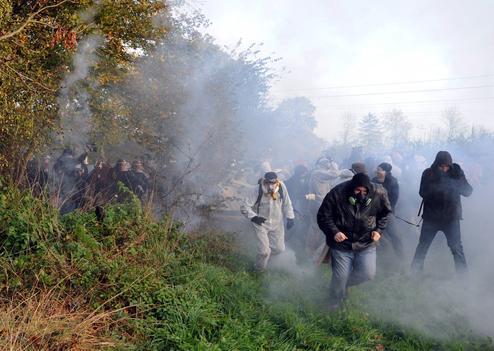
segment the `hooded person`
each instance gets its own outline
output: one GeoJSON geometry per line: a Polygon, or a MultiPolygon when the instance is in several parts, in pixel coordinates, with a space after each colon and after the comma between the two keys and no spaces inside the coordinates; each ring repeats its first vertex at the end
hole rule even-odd
{"type": "Polygon", "coordinates": [[[419,193],[423,200],[423,222],[418,244],[412,264],[413,271],[417,272],[423,270],[425,257],[431,244],[435,237],[438,231],[442,231],[446,236],[447,242],[453,256],[455,267],[457,272],[461,273],[466,271],[467,265],[461,240],[460,221],[462,218],[462,213],[461,196],[469,197],[472,193],[473,189],[467,180],[463,171],[459,165],[453,162],[452,157],[448,151],[439,151],[431,167],[425,170],[422,175],[419,193]]]}
{"type": "Polygon", "coordinates": [[[285,235],[284,220],[286,217],[286,226],[289,231],[294,226],[294,212],[288,191],[284,183],[279,180],[275,172],[267,172],[259,181],[258,185],[248,190],[240,209],[242,214],[251,221],[257,240],[257,257],[255,267],[256,271],[261,272],[266,270],[270,256],[278,254],[285,250],[285,235]]]}
{"type": "Polygon", "coordinates": [[[351,180],[335,186],[325,198],[317,214],[317,220],[319,227],[326,237],[326,242],[330,249],[332,272],[330,288],[330,309],[337,309],[345,298],[347,287],[361,283],[374,278],[376,271],[376,243],[380,238],[386,228],[391,208],[386,191],[381,185],[372,183],[366,174],[358,173],[351,180]]]}
{"type": "MultiPolygon", "coordinates": [[[[386,191],[389,199],[392,210],[394,213],[399,196],[399,184],[397,179],[393,176],[392,171],[394,168],[390,163],[382,162],[376,169],[376,175],[372,180],[374,183],[382,185],[386,191]]],[[[386,231],[385,240],[389,240],[389,241],[395,252],[396,256],[399,260],[398,265],[401,265],[404,255],[404,251],[403,244],[399,235],[399,231],[392,215],[389,219],[386,231]]]]}

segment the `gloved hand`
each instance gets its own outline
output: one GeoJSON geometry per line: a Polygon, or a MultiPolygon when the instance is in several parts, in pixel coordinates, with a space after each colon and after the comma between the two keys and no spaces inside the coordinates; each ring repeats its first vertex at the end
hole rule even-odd
{"type": "Polygon", "coordinates": [[[288,218],[286,223],[286,227],[288,231],[289,230],[293,227],[295,223],[294,219],[288,218]]]}
{"type": "Polygon", "coordinates": [[[459,179],[465,176],[464,173],[459,164],[453,163],[450,168],[450,170],[449,172],[451,177],[457,179],[459,179]]]}
{"type": "Polygon", "coordinates": [[[261,216],[256,216],[252,218],[251,217],[251,221],[256,224],[261,225],[266,221],[266,218],[260,217],[261,216]]]}

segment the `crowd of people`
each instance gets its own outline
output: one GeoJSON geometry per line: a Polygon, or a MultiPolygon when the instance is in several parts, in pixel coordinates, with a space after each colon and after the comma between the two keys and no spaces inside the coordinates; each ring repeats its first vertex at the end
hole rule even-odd
{"type": "Polygon", "coordinates": [[[141,160],[134,160],[131,164],[123,159],[119,159],[113,167],[105,161],[98,161],[93,165],[89,165],[88,154],[84,153],[76,157],[72,149],[65,149],[52,166],[51,158],[47,155],[41,163],[38,159],[29,160],[27,167],[27,179],[31,188],[37,194],[44,193],[55,199],[62,215],[69,213],[79,208],[94,208],[105,204],[113,200],[120,201],[126,201],[126,195],[119,187],[119,183],[135,194],[142,201],[144,202],[149,191],[149,177],[141,160]]]}
{"type": "MultiPolygon", "coordinates": [[[[344,299],[348,287],[374,278],[376,273],[377,245],[384,238],[395,253],[399,263],[403,263],[404,252],[400,229],[397,225],[398,220],[414,226],[419,225],[395,215],[400,196],[400,184],[393,171],[406,178],[406,169],[392,164],[392,158],[387,158],[378,164],[361,161],[356,149],[346,162],[350,163],[349,168],[340,169],[337,163],[326,155],[317,160],[312,171],[303,165],[296,166],[291,177],[283,182],[275,171],[268,171],[245,196],[241,208],[241,213],[252,222],[257,241],[257,256],[255,271],[263,272],[267,269],[270,257],[282,253],[286,243],[307,259],[317,263],[330,259],[333,274],[330,288],[331,308],[338,308],[344,299]],[[369,164],[374,175],[369,177],[369,164]]],[[[422,199],[423,219],[419,240],[411,266],[413,272],[418,273],[423,270],[425,256],[438,231],[442,231],[453,256],[456,270],[460,274],[467,272],[467,263],[461,242],[460,223],[462,217],[461,196],[470,196],[473,190],[459,164],[454,162],[450,152],[442,151],[437,154],[433,163],[423,171],[417,191],[422,199]]]]}
{"type": "MultiPolygon", "coordinates": [[[[251,222],[257,243],[256,271],[265,272],[272,256],[285,251],[287,245],[294,249],[299,259],[319,264],[324,261],[331,262],[332,276],[330,295],[332,308],[338,308],[344,299],[348,287],[372,279],[376,275],[377,243],[383,240],[396,257],[395,266],[402,270],[404,260],[403,223],[419,226],[399,216],[396,207],[403,205],[400,201],[400,182],[406,182],[406,194],[415,191],[422,199],[421,211],[423,222],[411,266],[413,272],[423,271],[425,257],[438,231],[445,233],[457,272],[461,274],[467,272],[467,263],[461,240],[460,221],[462,217],[461,196],[470,196],[473,190],[459,163],[454,163],[451,154],[445,151],[438,152],[431,166],[425,166],[425,158],[415,156],[412,163],[398,157],[385,157],[379,162],[374,158],[364,158],[359,149],[354,148],[350,157],[341,163],[347,167],[342,167],[326,153],[316,161],[312,170],[302,163],[295,166],[289,178],[280,170],[271,170],[269,164],[263,165],[263,172],[256,185],[249,187],[242,201],[241,212],[251,222]]],[[[120,158],[113,167],[101,160],[90,166],[87,153],[76,156],[72,150],[66,148],[53,164],[50,157],[30,160],[27,167],[27,179],[34,192],[48,195],[57,202],[62,216],[80,208],[97,209],[111,201],[123,202],[129,199],[129,192],[133,192],[141,201],[146,201],[150,191],[149,178],[142,161],[136,159],[132,163],[120,158]]]]}

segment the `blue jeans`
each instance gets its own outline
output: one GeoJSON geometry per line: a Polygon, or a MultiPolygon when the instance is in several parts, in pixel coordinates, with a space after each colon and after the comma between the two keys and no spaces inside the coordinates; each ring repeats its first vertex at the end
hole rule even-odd
{"type": "Polygon", "coordinates": [[[330,302],[333,304],[340,304],[345,297],[347,287],[359,284],[374,278],[376,273],[376,246],[371,246],[361,251],[351,251],[331,249],[331,255],[332,275],[330,287],[330,302]]]}
{"type": "Polygon", "coordinates": [[[415,271],[422,271],[424,266],[424,261],[427,253],[438,231],[442,231],[446,235],[447,243],[453,256],[455,266],[457,273],[464,273],[467,269],[467,265],[461,239],[460,223],[459,220],[443,223],[438,223],[428,220],[424,220],[421,230],[419,241],[412,264],[412,269],[415,271]]]}

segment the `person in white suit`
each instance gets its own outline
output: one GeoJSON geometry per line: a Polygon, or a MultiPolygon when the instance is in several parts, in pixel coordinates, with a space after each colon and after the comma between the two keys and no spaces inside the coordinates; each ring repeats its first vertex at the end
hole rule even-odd
{"type": "Polygon", "coordinates": [[[294,212],[290,198],[285,184],[279,180],[276,172],[268,172],[259,180],[258,185],[249,189],[241,206],[241,213],[252,222],[253,227],[257,240],[257,255],[255,267],[256,271],[261,272],[266,270],[270,256],[278,254],[285,250],[285,225],[284,220],[286,217],[286,226],[288,230],[292,228],[294,224],[294,212]]]}

